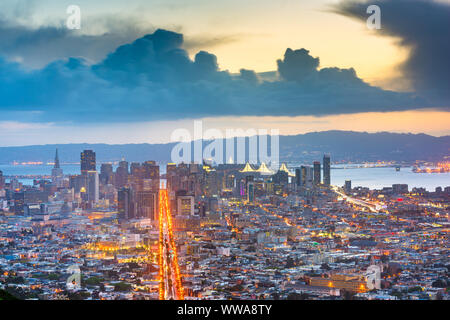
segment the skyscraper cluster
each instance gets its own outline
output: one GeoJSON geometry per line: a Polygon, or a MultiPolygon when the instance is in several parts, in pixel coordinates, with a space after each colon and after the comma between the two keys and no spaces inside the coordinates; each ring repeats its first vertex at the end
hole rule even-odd
{"type": "Polygon", "coordinates": [[[331,163],[329,155],[324,155],[322,164],[318,161],[314,161],[312,167],[308,166],[302,166],[295,170],[295,179],[297,187],[303,187],[310,188],[310,187],[323,185],[324,186],[331,186],[331,163]],[[323,181],[322,178],[322,171],[323,173],[323,181]]]}

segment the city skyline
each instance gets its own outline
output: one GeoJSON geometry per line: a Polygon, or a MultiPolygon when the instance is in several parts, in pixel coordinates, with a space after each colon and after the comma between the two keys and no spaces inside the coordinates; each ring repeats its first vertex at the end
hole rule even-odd
{"type": "Polygon", "coordinates": [[[110,300],[106,307],[110,311],[123,300],[145,300],[143,306],[172,318],[281,318],[284,311],[305,312],[304,306],[321,306],[297,300],[334,301],[331,317],[350,300],[450,300],[450,47],[450,0],[79,0],[71,2],[56,0],[1,0],[0,5],[0,300],[110,300]],[[150,300],[176,300],[169,304],[150,300]]]}

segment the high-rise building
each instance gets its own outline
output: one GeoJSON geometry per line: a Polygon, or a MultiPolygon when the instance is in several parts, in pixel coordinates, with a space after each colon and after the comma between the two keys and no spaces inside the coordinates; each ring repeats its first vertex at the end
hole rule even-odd
{"type": "Polygon", "coordinates": [[[175,163],[168,163],[166,166],[166,174],[167,188],[169,191],[169,193],[178,190],[179,181],[179,177],[177,174],[177,167],[175,163]]]}
{"type": "Polygon", "coordinates": [[[118,192],[118,207],[119,219],[123,220],[127,220],[132,219],[135,217],[134,206],[134,202],[133,191],[131,188],[127,187],[122,187],[118,192]]]}
{"type": "Polygon", "coordinates": [[[87,172],[88,171],[96,171],[96,155],[94,151],[90,150],[84,150],[81,154],[81,172],[82,174],[87,172]]]}
{"type": "Polygon", "coordinates": [[[193,196],[185,195],[180,195],[176,197],[177,199],[177,215],[181,215],[190,216],[194,215],[194,198],[193,196]]]}
{"type": "Polygon", "coordinates": [[[213,168],[209,166],[204,166],[203,176],[204,186],[204,193],[206,197],[211,197],[217,195],[218,195],[218,189],[219,181],[217,173],[217,171],[213,168]]]}
{"type": "Polygon", "coordinates": [[[314,185],[320,185],[321,181],[321,165],[319,161],[314,161],[313,166],[313,181],[314,185]]]}
{"type": "Polygon", "coordinates": [[[296,168],[295,171],[295,185],[298,187],[302,186],[301,185],[301,170],[300,168],[296,168]]]}
{"type": "Polygon", "coordinates": [[[88,196],[87,200],[90,202],[97,203],[99,200],[99,176],[97,172],[98,171],[88,171],[85,175],[87,178],[87,196],[88,196]]]}
{"type": "Polygon", "coordinates": [[[346,180],[345,182],[344,189],[345,193],[349,194],[350,192],[351,194],[352,187],[351,180],[346,180]]]}
{"type": "Polygon", "coordinates": [[[393,184],[392,186],[394,194],[401,194],[408,193],[408,184],[393,184]]]}
{"type": "Polygon", "coordinates": [[[98,173],[96,170],[96,155],[94,151],[90,150],[85,150],[80,154],[81,172],[81,177],[80,192],[82,192],[82,200],[92,203],[97,203],[99,199],[99,178],[98,173]]]}
{"type": "Polygon", "coordinates": [[[247,183],[247,200],[249,203],[253,203],[254,201],[255,188],[254,183],[253,181],[247,183]]]}
{"type": "Polygon", "coordinates": [[[16,215],[20,215],[24,213],[24,208],[25,202],[24,197],[25,193],[22,191],[20,192],[16,192],[13,194],[14,206],[14,211],[16,215]]]}
{"type": "Polygon", "coordinates": [[[305,166],[301,166],[300,170],[301,176],[301,186],[306,186],[307,171],[307,167],[305,166]]]}
{"type": "Polygon", "coordinates": [[[122,188],[127,185],[128,181],[128,177],[129,173],[128,168],[128,162],[122,160],[116,170],[114,182],[115,183],[115,187],[118,189],[122,188]]]}
{"type": "Polygon", "coordinates": [[[60,167],[60,165],[58,153],[58,149],[56,149],[54,166],[52,169],[51,173],[52,177],[52,182],[56,185],[61,187],[63,175],[63,171],[60,167]]]}
{"type": "Polygon", "coordinates": [[[5,178],[3,177],[3,173],[0,169],[0,189],[3,189],[5,184],[5,178]]]}
{"type": "Polygon", "coordinates": [[[135,192],[135,209],[136,217],[143,218],[147,218],[153,220],[157,220],[157,203],[158,203],[157,199],[158,193],[156,192],[143,190],[135,192]]]}
{"type": "Polygon", "coordinates": [[[149,179],[150,185],[151,190],[155,192],[159,191],[160,183],[160,170],[159,165],[157,165],[155,161],[147,161],[142,164],[144,171],[144,179],[149,179]]]}
{"type": "Polygon", "coordinates": [[[330,186],[331,182],[331,176],[330,169],[331,171],[330,164],[330,156],[328,155],[324,155],[323,160],[323,181],[324,185],[329,186],[330,186]]]}
{"type": "MultiPolygon", "coordinates": [[[[309,188],[312,187],[313,183],[313,176],[314,176],[313,172],[313,168],[309,166],[307,166],[306,169],[306,173],[305,186],[309,188]]],[[[320,173],[320,170],[319,171],[320,173]]]]}
{"type": "Polygon", "coordinates": [[[101,166],[99,178],[101,184],[103,185],[112,184],[113,182],[113,169],[112,164],[108,163],[103,163],[105,164],[101,164],[101,166]]]}
{"type": "Polygon", "coordinates": [[[134,176],[135,177],[141,177],[143,176],[142,167],[140,163],[136,162],[132,162],[130,165],[130,175],[134,176]]]}
{"type": "Polygon", "coordinates": [[[157,192],[159,189],[160,179],[159,170],[159,166],[153,161],[147,161],[142,164],[138,163],[131,163],[131,171],[130,182],[135,190],[144,190],[157,192]]]}

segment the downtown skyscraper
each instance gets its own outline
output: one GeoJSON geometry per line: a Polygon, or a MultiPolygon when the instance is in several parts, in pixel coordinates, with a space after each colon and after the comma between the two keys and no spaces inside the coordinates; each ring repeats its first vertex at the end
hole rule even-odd
{"type": "Polygon", "coordinates": [[[328,155],[324,155],[323,160],[323,183],[325,186],[329,186],[331,184],[330,163],[330,156],[328,155]]]}

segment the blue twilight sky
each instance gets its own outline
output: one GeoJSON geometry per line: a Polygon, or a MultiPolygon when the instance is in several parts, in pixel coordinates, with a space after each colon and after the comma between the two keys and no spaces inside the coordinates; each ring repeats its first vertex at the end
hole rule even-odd
{"type": "Polygon", "coordinates": [[[20,145],[50,143],[89,142],[125,143],[130,142],[166,142],[175,128],[192,127],[192,119],[204,119],[204,127],[224,128],[277,128],[284,134],[333,129],[368,131],[422,132],[436,135],[450,134],[450,41],[450,1],[406,0],[387,0],[369,1],[381,8],[381,30],[369,30],[366,26],[368,2],[360,1],[307,0],[211,1],[196,0],[118,1],[3,0],[0,6],[0,145],[20,145]],[[68,5],[78,5],[81,10],[81,30],[70,30],[65,26],[68,5]]]}

